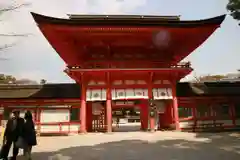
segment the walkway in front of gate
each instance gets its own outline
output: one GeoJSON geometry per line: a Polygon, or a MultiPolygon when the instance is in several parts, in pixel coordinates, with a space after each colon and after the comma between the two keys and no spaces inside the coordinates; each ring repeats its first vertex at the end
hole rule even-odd
{"type": "Polygon", "coordinates": [[[39,137],[39,145],[33,149],[33,159],[36,160],[113,160],[147,160],[145,159],[154,160],[158,159],[169,160],[200,160],[204,159],[213,160],[239,160],[240,154],[239,148],[240,144],[240,136],[236,133],[216,133],[212,134],[206,133],[197,134],[193,133],[173,132],[158,132],[154,133],[140,132],[122,132],[118,133],[112,133],[108,134],[98,133],[89,133],[85,135],[81,135],[61,137],[39,137]]]}

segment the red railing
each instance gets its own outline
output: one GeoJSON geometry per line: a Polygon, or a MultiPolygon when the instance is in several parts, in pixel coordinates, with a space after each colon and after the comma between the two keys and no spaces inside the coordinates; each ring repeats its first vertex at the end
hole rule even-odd
{"type": "Polygon", "coordinates": [[[171,68],[191,68],[191,63],[189,62],[182,62],[176,65],[172,65],[171,68]]]}
{"type": "Polygon", "coordinates": [[[38,134],[64,134],[79,133],[80,127],[80,122],[44,122],[46,123],[42,122],[35,122],[35,124],[36,130],[38,134]],[[57,126],[58,128],[57,130],[53,128],[54,129],[49,129],[46,131],[42,131],[42,128],[46,126],[57,126]],[[71,129],[72,124],[73,125],[78,125],[77,128],[79,129],[71,129]],[[67,127],[67,129],[64,129],[64,127],[67,127]]]}

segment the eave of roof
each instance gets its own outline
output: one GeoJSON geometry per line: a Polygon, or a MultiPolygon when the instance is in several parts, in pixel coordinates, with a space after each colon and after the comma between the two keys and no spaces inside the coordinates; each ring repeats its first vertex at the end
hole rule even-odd
{"type": "Polygon", "coordinates": [[[147,18],[134,18],[130,16],[123,16],[118,17],[111,15],[108,16],[108,18],[103,16],[99,16],[94,17],[94,15],[90,17],[88,16],[83,16],[78,18],[66,19],[57,18],[46,16],[31,12],[32,15],[36,22],[36,23],[41,24],[47,24],[68,25],[74,25],[97,26],[105,26],[109,25],[114,26],[150,26],[158,26],[179,27],[196,27],[204,25],[220,25],[223,21],[224,20],[226,15],[223,15],[212,18],[202,20],[188,21],[180,21],[168,19],[164,19],[159,16],[159,18],[151,18],[147,16],[141,16],[147,18]]]}

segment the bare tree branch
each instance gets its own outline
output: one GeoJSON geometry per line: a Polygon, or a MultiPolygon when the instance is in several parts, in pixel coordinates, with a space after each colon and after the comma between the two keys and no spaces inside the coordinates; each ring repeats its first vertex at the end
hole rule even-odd
{"type": "Polygon", "coordinates": [[[11,43],[13,44],[6,44],[2,46],[0,46],[0,51],[4,49],[7,49],[17,44],[15,43],[11,43]]]}
{"type": "Polygon", "coordinates": [[[10,34],[6,34],[0,33],[0,37],[25,37],[31,35],[33,34],[18,34],[14,33],[10,34]]]}
{"type": "MultiPolygon", "coordinates": [[[[17,5],[12,5],[8,7],[0,8],[0,15],[4,13],[6,13],[12,11],[13,11],[20,8],[24,6],[30,5],[30,3],[25,3],[17,5]]],[[[0,33],[0,37],[25,37],[31,35],[29,34],[24,34],[8,33],[0,33]]],[[[5,50],[3,49],[7,49],[15,45],[16,45],[16,43],[12,43],[10,44],[5,44],[1,46],[0,47],[0,51],[5,50]]],[[[2,60],[1,58],[0,60],[2,60]]]]}
{"type": "Polygon", "coordinates": [[[0,61],[5,61],[9,59],[6,58],[1,58],[0,56],[0,61]]]}
{"type": "Polygon", "coordinates": [[[6,8],[2,8],[2,10],[0,7],[0,14],[3,13],[4,13],[15,10],[24,6],[30,5],[30,3],[23,3],[25,4],[21,4],[16,6],[11,6],[6,8]]]}

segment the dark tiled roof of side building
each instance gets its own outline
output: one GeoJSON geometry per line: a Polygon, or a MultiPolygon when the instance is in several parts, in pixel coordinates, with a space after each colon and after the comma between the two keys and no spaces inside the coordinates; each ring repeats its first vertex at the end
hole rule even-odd
{"type": "Polygon", "coordinates": [[[201,96],[240,96],[240,82],[224,82],[218,81],[220,82],[214,82],[196,83],[178,83],[177,86],[177,96],[182,97],[201,96]]]}
{"type": "MultiPolygon", "coordinates": [[[[0,99],[54,99],[75,98],[79,98],[80,96],[80,85],[72,83],[68,83],[70,84],[56,84],[34,85],[0,85],[0,99]]],[[[177,86],[177,96],[180,97],[203,96],[240,96],[240,82],[209,82],[205,83],[178,83],[177,86]]]]}
{"type": "Polygon", "coordinates": [[[20,99],[54,99],[74,98],[79,98],[80,96],[80,87],[78,84],[70,83],[66,83],[64,84],[55,84],[35,85],[0,85],[0,99],[9,99],[13,98],[20,99]]]}

